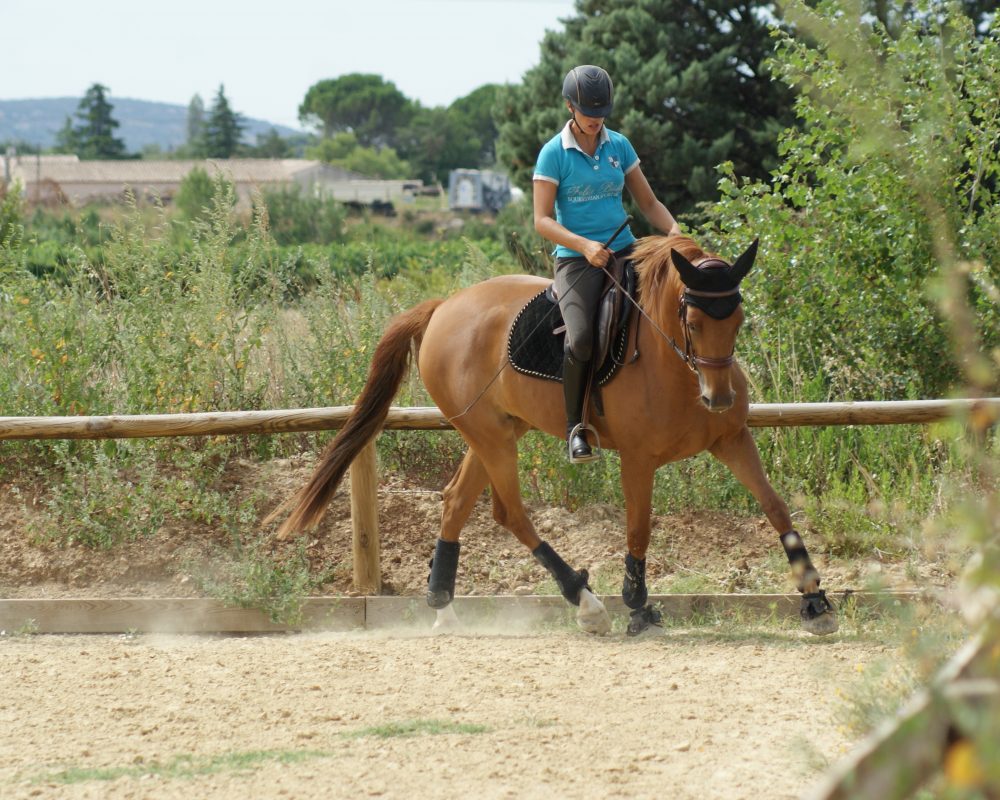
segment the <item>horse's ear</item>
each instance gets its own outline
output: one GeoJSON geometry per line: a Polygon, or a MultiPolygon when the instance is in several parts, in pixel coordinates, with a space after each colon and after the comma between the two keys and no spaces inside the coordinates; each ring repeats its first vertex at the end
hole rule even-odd
{"type": "Polygon", "coordinates": [[[698,283],[701,276],[700,271],[687,259],[675,249],[671,248],[671,259],[674,266],[677,270],[682,282],[685,286],[692,287],[692,282],[698,283]]]}
{"type": "Polygon", "coordinates": [[[756,238],[743,254],[740,255],[734,264],[730,267],[729,274],[735,285],[740,283],[753,266],[757,254],[759,243],[759,238],[756,238]]]}

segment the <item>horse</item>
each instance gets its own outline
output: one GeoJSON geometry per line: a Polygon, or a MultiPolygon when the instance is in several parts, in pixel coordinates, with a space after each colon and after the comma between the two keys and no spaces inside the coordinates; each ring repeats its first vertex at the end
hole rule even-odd
{"type": "MultiPolygon", "coordinates": [[[[837,616],[785,503],[770,483],[747,425],[749,405],[747,380],[733,354],[744,316],[739,285],[756,261],[757,240],[731,264],[683,235],[640,238],[631,256],[637,277],[635,326],[629,332],[630,350],[642,355],[626,364],[601,390],[605,414],[591,421],[603,448],[618,450],[626,511],[626,553],[622,597],[630,611],[629,634],[661,622],[657,610],[649,603],[644,569],[650,538],[654,473],[660,466],[709,450],[751,492],[778,535],[801,597],[800,616],[804,629],[819,636],[837,631],[837,616]]],[[[365,385],[347,422],[325,449],[309,481],[264,520],[269,523],[291,508],[276,533],[280,539],[318,524],[352,460],[381,427],[415,350],[419,375],[430,396],[469,446],[459,467],[443,491],[442,515],[428,582],[427,603],[438,612],[436,626],[453,626],[457,621],[452,605],[462,529],[484,488],[491,486],[493,518],[517,538],[553,577],[563,597],[577,608],[577,624],[585,631],[602,635],[611,629],[610,615],[588,586],[588,571],[572,569],[536,531],[521,498],[517,462],[517,440],[533,428],[563,439],[567,424],[560,384],[508,369],[507,336],[519,311],[552,281],[532,275],[508,275],[485,280],[443,299],[426,300],[392,319],[375,350],[365,385]]]]}

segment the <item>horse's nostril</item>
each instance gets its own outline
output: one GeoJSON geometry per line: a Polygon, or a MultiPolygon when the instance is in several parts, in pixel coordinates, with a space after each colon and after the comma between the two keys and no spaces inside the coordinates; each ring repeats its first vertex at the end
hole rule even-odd
{"type": "Polygon", "coordinates": [[[729,410],[733,405],[735,401],[735,393],[723,399],[703,395],[701,398],[703,405],[711,411],[717,413],[723,412],[729,410]]]}

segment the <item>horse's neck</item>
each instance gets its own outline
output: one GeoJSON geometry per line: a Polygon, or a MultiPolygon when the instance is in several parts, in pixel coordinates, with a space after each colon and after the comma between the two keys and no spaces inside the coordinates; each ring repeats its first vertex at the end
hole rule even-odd
{"type": "Polygon", "coordinates": [[[675,350],[675,345],[683,351],[684,347],[684,336],[680,319],[678,314],[680,299],[683,289],[675,272],[667,277],[654,306],[645,310],[655,326],[647,340],[657,352],[657,363],[663,364],[670,374],[670,382],[675,384],[679,377],[697,382],[697,378],[675,350]]]}
{"type": "MultiPolygon", "coordinates": [[[[682,345],[683,339],[683,331],[678,312],[683,288],[675,273],[671,272],[667,277],[662,288],[657,293],[659,297],[651,298],[650,306],[646,310],[650,318],[663,334],[682,345]]],[[[669,347],[668,343],[663,341],[664,345],[669,347]]]]}

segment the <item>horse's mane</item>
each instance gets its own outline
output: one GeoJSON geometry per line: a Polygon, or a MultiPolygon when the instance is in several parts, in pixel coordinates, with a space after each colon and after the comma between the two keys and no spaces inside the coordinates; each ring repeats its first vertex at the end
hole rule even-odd
{"type": "Polygon", "coordinates": [[[631,257],[634,262],[638,280],[638,291],[642,305],[647,312],[654,313],[659,300],[664,296],[664,288],[672,267],[670,253],[672,248],[693,263],[713,255],[702,250],[690,237],[680,235],[670,236],[650,236],[639,239],[634,246],[631,257]]]}

